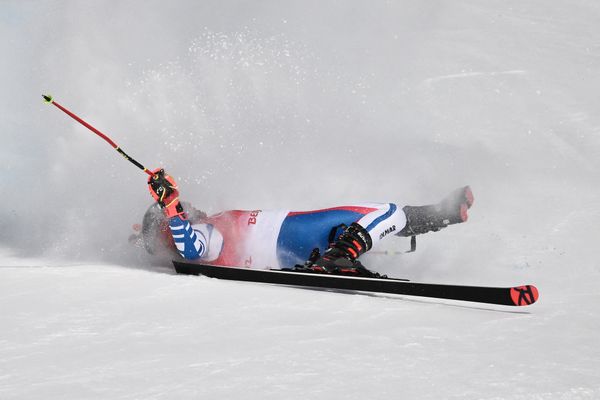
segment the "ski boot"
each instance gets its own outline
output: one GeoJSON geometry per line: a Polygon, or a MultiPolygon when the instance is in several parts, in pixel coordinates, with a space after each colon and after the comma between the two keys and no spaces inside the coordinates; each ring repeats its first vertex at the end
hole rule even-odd
{"type": "Polygon", "coordinates": [[[369,233],[363,227],[356,223],[352,223],[334,242],[330,244],[327,250],[321,255],[318,248],[314,248],[307,262],[303,265],[296,266],[295,270],[301,272],[323,273],[330,274],[345,275],[367,277],[379,277],[379,274],[369,271],[356,259],[362,254],[371,249],[372,245],[372,240],[369,233]]]}
{"type": "Polygon", "coordinates": [[[405,206],[403,209],[407,219],[406,226],[396,235],[406,237],[413,236],[433,231],[438,231],[450,225],[465,222],[468,218],[467,210],[472,206],[474,199],[473,194],[469,186],[465,186],[454,191],[447,196],[440,202],[436,204],[423,206],[405,206]]]}

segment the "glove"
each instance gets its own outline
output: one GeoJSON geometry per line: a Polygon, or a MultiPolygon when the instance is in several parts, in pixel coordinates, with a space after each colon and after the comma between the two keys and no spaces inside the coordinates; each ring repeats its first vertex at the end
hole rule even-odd
{"type": "Polygon", "coordinates": [[[148,178],[148,186],[150,193],[165,212],[168,218],[183,214],[183,209],[179,201],[179,193],[174,179],[165,173],[164,169],[160,168],[152,171],[154,175],[148,178]]]}

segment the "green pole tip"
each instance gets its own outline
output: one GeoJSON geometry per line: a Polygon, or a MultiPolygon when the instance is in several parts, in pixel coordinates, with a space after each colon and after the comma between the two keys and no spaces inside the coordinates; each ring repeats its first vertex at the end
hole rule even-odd
{"type": "Polygon", "coordinates": [[[42,97],[43,97],[45,102],[50,104],[51,103],[53,102],[53,97],[50,95],[44,95],[43,93],[42,97]]]}

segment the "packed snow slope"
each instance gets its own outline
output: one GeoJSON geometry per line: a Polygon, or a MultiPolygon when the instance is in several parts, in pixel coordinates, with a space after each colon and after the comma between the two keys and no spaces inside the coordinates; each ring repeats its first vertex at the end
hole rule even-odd
{"type": "Polygon", "coordinates": [[[600,267],[598,261],[600,183],[600,27],[600,4],[592,1],[312,1],[131,1],[120,2],[4,1],[0,4],[1,137],[0,282],[0,398],[5,399],[390,399],[600,399],[600,267]],[[402,238],[386,243],[389,254],[370,254],[363,262],[381,272],[418,281],[492,285],[537,284],[541,296],[538,305],[517,309],[393,296],[366,296],[223,281],[174,275],[167,260],[152,259],[127,243],[132,223],[139,222],[150,201],[144,174],[118,156],[106,143],[40,99],[45,91],[102,130],[147,167],[165,166],[179,182],[182,197],[210,213],[226,209],[306,209],[368,201],[421,204],[437,200],[455,187],[470,183],[477,198],[468,223],[420,238],[416,254],[399,254],[409,246],[402,238]]]}

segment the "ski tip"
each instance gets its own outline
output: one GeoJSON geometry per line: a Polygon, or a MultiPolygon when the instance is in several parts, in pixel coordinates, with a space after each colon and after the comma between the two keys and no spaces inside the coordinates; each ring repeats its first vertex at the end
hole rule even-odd
{"type": "Polygon", "coordinates": [[[471,188],[469,187],[471,186],[466,186],[464,189],[464,194],[466,202],[467,207],[470,209],[474,202],[474,196],[471,188]]]}
{"type": "Polygon", "coordinates": [[[51,104],[53,101],[53,97],[50,95],[48,95],[42,94],[42,98],[43,97],[45,102],[49,104],[51,104]]]}
{"type": "Polygon", "coordinates": [[[466,222],[468,219],[468,205],[466,204],[461,204],[460,207],[460,216],[461,222],[466,222]]]}
{"type": "Polygon", "coordinates": [[[534,303],[538,300],[539,296],[538,290],[535,286],[531,285],[526,285],[522,286],[516,287],[511,288],[510,292],[511,298],[515,306],[523,306],[530,305],[534,303]]]}

